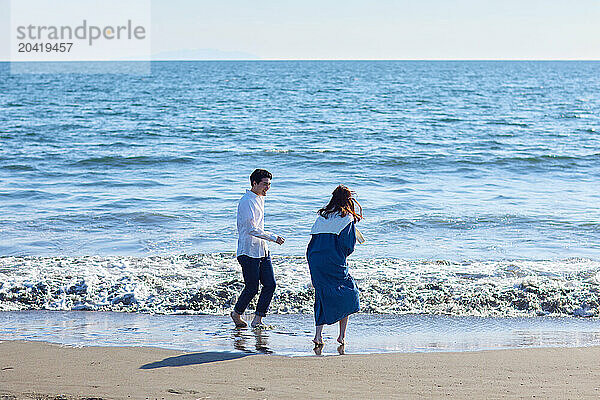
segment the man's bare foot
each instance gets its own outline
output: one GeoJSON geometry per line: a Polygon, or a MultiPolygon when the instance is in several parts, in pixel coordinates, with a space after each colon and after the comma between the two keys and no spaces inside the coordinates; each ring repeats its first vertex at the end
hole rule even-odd
{"type": "Polygon", "coordinates": [[[246,322],[241,318],[240,314],[234,311],[233,310],[230,314],[231,317],[237,328],[244,328],[248,326],[246,322]]]}
{"type": "Polygon", "coordinates": [[[262,317],[261,316],[255,315],[255,316],[252,322],[251,323],[251,327],[253,328],[257,328],[263,325],[262,321],[262,317]]]}
{"type": "Polygon", "coordinates": [[[345,353],[345,346],[344,344],[340,344],[337,349],[337,350],[340,355],[344,355],[345,353]]]}

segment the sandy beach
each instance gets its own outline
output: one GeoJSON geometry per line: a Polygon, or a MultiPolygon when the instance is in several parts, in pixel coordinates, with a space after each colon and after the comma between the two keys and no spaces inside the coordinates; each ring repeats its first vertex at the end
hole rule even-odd
{"type": "Polygon", "coordinates": [[[446,353],[427,353],[293,357],[210,352],[190,353],[155,348],[115,347],[68,347],[40,342],[7,341],[0,343],[0,399],[80,399],[84,398],[121,399],[226,399],[238,398],[265,399],[298,398],[470,398],[598,398],[600,394],[600,347],[528,349],[446,353]]]}

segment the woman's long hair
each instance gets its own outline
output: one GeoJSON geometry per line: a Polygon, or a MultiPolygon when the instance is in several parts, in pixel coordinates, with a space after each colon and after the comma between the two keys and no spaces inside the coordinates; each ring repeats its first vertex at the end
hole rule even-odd
{"type": "Polygon", "coordinates": [[[352,214],[355,223],[363,219],[362,208],[358,201],[353,197],[353,193],[345,185],[340,185],[332,192],[332,198],[326,206],[317,211],[323,218],[327,218],[332,214],[338,214],[342,217],[352,214]]]}

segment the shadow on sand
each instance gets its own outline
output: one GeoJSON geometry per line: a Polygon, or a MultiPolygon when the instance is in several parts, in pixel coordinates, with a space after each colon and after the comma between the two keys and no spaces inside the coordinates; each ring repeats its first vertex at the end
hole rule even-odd
{"type": "Polygon", "coordinates": [[[205,352],[201,353],[195,353],[172,357],[165,358],[164,360],[154,362],[141,366],[140,369],[153,369],[167,367],[176,367],[201,364],[213,362],[237,359],[247,356],[247,354],[232,353],[226,352],[205,352]]]}

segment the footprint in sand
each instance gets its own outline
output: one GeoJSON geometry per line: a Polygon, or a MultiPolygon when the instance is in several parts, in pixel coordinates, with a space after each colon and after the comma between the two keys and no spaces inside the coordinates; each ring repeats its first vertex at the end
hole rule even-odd
{"type": "Polygon", "coordinates": [[[253,391],[260,392],[265,391],[265,387],[257,386],[255,387],[248,387],[248,389],[253,391]]]}
{"type": "Polygon", "coordinates": [[[168,393],[177,394],[198,394],[200,393],[194,390],[178,389],[168,389],[167,391],[168,393]]]}

